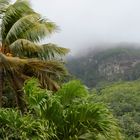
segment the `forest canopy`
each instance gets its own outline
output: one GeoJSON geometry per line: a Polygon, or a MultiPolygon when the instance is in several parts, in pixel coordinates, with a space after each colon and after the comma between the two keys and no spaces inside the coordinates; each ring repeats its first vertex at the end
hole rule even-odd
{"type": "Polygon", "coordinates": [[[119,121],[119,123],[122,129],[123,134],[125,134],[126,138],[126,140],[136,140],[140,139],[140,81],[138,80],[139,81],[127,82],[120,82],[108,85],[109,86],[104,86],[101,88],[97,89],[92,92],[93,94],[93,100],[97,102],[101,102],[106,104],[112,111],[115,116],[119,121]]]}

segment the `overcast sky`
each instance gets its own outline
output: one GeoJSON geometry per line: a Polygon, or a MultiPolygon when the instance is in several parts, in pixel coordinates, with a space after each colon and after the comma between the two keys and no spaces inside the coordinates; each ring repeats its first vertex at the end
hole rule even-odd
{"type": "Polygon", "coordinates": [[[31,0],[32,5],[35,10],[39,12],[44,16],[55,22],[59,25],[61,29],[60,33],[55,34],[49,39],[45,41],[47,41],[56,43],[63,47],[70,48],[73,54],[79,50],[79,49],[84,48],[89,45],[98,43],[103,42],[133,42],[140,43],[140,0],[31,0]]]}

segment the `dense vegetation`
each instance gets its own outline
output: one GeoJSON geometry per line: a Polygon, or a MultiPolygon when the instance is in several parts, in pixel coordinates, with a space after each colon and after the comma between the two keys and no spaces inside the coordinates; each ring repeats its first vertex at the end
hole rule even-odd
{"type": "Polygon", "coordinates": [[[135,80],[140,78],[140,49],[138,48],[132,48],[130,47],[134,44],[131,44],[131,46],[122,46],[118,48],[113,48],[102,50],[98,50],[91,52],[84,56],[72,58],[69,60],[67,65],[70,71],[73,75],[74,76],[82,80],[87,86],[91,88],[95,88],[92,93],[93,93],[93,101],[105,103],[112,111],[114,115],[119,121],[119,123],[126,140],[139,140],[140,138],[140,103],[139,105],[140,99],[140,81],[135,81],[135,80]],[[127,81],[131,81],[132,82],[127,82],[127,81]]]}
{"type": "Polygon", "coordinates": [[[121,80],[129,81],[136,80],[140,77],[140,52],[139,45],[131,44],[129,44],[125,45],[123,44],[118,46],[114,46],[115,48],[104,49],[98,50],[99,49],[94,50],[90,50],[90,52],[82,56],[77,57],[77,56],[68,59],[67,66],[71,74],[75,77],[82,80],[88,87],[93,88],[93,87],[102,85],[108,83],[115,82],[121,80]]]}
{"type": "Polygon", "coordinates": [[[94,94],[93,99],[94,101],[106,103],[112,111],[114,115],[118,118],[120,125],[126,137],[126,140],[139,140],[140,138],[140,81],[135,81],[133,82],[121,82],[106,86],[93,91],[94,94]]]}
{"type": "Polygon", "coordinates": [[[0,127],[1,125],[0,134],[0,138],[6,140],[12,139],[17,140],[21,139],[22,140],[35,139],[46,140],[44,139],[51,140],[108,140],[121,140],[122,138],[119,131],[118,126],[115,120],[112,115],[109,111],[103,104],[99,103],[95,103],[94,101],[90,100],[90,96],[84,85],[83,85],[78,81],[72,81],[63,85],[61,89],[55,94],[50,91],[45,90],[40,88],[39,83],[34,79],[25,83],[24,90],[26,94],[26,100],[28,107],[28,112],[24,115],[20,114],[19,110],[13,109],[0,109],[0,127]]]}

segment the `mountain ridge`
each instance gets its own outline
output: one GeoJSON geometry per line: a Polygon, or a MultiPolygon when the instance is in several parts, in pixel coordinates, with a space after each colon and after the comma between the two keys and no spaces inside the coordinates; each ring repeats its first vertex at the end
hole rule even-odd
{"type": "Polygon", "coordinates": [[[77,78],[82,80],[88,87],[94,87],[99,85],[103,83],[114,82],[123,80],[125,81],[129,81],[136,80],[140,78],[140,48],[131,46],[132,45],[126,46],[128,45],[120,45],[119,47],[103,49],[95,51],[91,51],[85,55],[80,57],[74,57],[68,60],[67,63],[67,67],[71,74],[73,75],[77,78]]]}

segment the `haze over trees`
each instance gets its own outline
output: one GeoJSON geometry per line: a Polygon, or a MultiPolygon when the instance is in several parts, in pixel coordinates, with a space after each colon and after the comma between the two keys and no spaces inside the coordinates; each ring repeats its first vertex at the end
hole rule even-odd
{"type": "Polygon", "coordinates": [[[136,44],[122,44],[118,45],[112,45],[112,48],[107,48],[105,44],[106,49],[100,48],[99,49],[91,50],[89,48],[89,54],[87,49],[87,54],[77,57],[77,56],[69,58],[67,63],[67,67],[72,75],[73,76],[83,81],[87,86],[91,88],[99,86],[105,84],[120,81],[131,81],[136,80],[140,78],[140,45],[136,44]]]}

